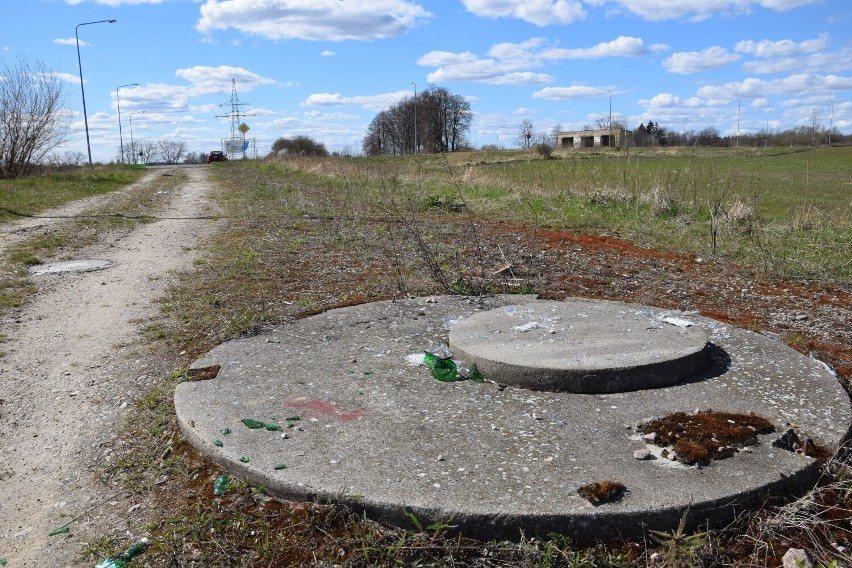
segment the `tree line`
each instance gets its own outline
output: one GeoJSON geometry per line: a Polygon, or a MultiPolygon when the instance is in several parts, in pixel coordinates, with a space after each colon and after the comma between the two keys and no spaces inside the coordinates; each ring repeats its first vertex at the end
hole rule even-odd
{"type": "Polygon", "coordinates": [[[467,137],[472,121],[471,104],[460,95],[454,94],[442,87],[430,87],[414,96],[403,100],[377,115],[371,122],[362,143],[362,149],[366,155],[399,155],[417,153],[453,152],[471,148],[467,137]]]}

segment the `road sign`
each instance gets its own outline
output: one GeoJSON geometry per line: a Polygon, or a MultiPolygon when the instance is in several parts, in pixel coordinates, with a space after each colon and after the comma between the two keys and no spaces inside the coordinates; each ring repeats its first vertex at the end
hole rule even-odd
{"type": "Polygon", "coordinates": [[[239,128],[240,132],[244,134],[250,129],[248,125],[244,122],[240,124],[239,128]]]}

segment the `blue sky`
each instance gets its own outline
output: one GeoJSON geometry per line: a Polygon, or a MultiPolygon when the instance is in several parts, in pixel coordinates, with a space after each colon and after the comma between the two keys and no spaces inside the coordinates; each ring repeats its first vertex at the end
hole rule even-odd
{"type": "Polygon", "coordinates": [[[230,137],[229,105],[234,80],[258,153],[265,155],[275,138],[307,134],[331,149],[359,151],[366,127],[378,112],[431,84],[468,98],[475,116],[469,136],[474,145],[491,144],[512,147],[521,121],[529,118],[537,131],[581,128],[610,113],[632,128],[649,119],[677,132],[713,127],[726,134],[745,133],[809,125],[815,112],[821,124],[852,133],[852,3],[848,0],[205,0],[6,0],[0,25],[0,55],[8,61],[19,57],[41,62],[60,77],[66,89],[66,107],[71,114],[72,138],[64,149],[86,151],[75,34],[77,24],[114,18],[118,21],[78,27],[93,157],[104,162],[118,158],[119,139],[116,87],[139,83],[119,90],[122,136],[128,144],[132,119],[134,140],[184,140],[192,152],[220,149],[222,139],[230,137]]]}

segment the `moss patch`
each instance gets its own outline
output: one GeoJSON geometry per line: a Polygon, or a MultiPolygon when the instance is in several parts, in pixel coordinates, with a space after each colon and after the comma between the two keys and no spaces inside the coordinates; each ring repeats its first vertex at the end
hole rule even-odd
{"type": "Polygon", "coordinates": [[[612,480],[607,481],[595,482],[589,483],[581,486],[577,491],[580,496],[595,505],[613,501],[619,499],[627,489],[622,483],[612,480]]]}
{"type": "Polygon", "coordinates": [[[775,428],[769,420],[751,413],[747,414],[708,411],[691,414],[680,412],[644,423],[637,429],[644,434],[656,433],[655,445],[672,447],[677,460],[689,465],[706,464],[713,459],[723,459],[734,455],[736,448],[757,444],[757,435],[774,432],[775,428]]]}

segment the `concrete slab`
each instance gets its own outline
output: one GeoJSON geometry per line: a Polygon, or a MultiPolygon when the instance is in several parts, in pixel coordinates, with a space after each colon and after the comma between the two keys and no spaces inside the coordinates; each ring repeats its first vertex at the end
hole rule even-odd
{"type": "Polygon", "coordinates": [[[455,323],[483,310],[538,302],[531,297],[503,296],[482,301],[453,297],[374,303],[331,311],[274,329],[270,334],[224,343],[194,363],[193,368],[221,366],[214,379],[179,384],[175,396],[176,415],[185,437],[203,453],[235,474],[262,484],[271,495],[294,500],[314,500],[324,495],[347,503],[378,520],[411,527],[403,506],[425,524],[449,519],[465,533],[486,539],[561,532],[582,542],[642,536],[644,529],[668,530],[677,527],[680,512],[689,507],[691,524],[726,521],[757,497],[812,482],[820,471],[815,460],[770,445],[793,422],[802,434],[834,448],[848,435],[852,418],[849,399],[839,382],[820,364],[767,337],[701,317],[631,305],[625,307],[688,319],[705,332],[711,344],[709,367],[687,381],[664,388],[605,394],[554,393],[468,381],[449,383],[436,382],[425,367],[411,365],[424,350],[447,337],[455,323]],[[648,417],[698,409],[756,413],[771,420],[779,432],[759,437],[759,445],[700,469],[662,459],[638,460],[633,453],[648,447],[634,425],[648,417]],[[607,480],[620,481],[628,491],[619,501],[594,506],[576,493],[581,484],[607,480]],[[283,429],[249,429],[240,420],[251,418],[283,429]]]}
{"type": "Polygon", "coordinates": [[[455,358],[476,366],[483,375],[497,382],[528,389],[582,393],[608,393],[668,386],[692,377],[709,363],[710,355],[706,330],[687,319],[661,316],[650,309],[618,303],[579,299],[572,299],[562,302],[538,302],[479,312],[459,322],[449,333],[449,346],[455,358]]]}
{"type": "Polygon", "coordinates": [[[34,266],[30,270],[33,274],[37,275],[70,272],[86,272],[102,270],[117,265],[114,261],[98,259],[79,259],[81,260],[66,261],[34,266]]]}

